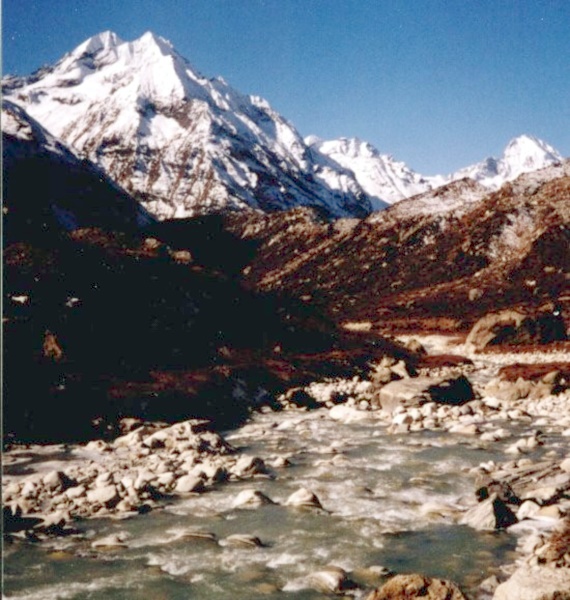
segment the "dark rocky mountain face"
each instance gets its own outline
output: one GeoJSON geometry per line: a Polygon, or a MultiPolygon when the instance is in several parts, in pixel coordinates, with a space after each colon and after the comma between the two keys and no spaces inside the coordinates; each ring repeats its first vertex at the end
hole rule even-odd
{"type": "Polygon", "coordinates": [[[154,220],[138,203],[91,162],[77,158],[69,149],[55,139],[38,123],[17,106],[4,99],[2,110],[4,238],[11,240],[22,239],[27,240],[43,231],[58,229],[69,230],[79,227],[93,226],[114,229],[134,230],[154,220]]]}
{"type": "Polygon", "coordinates": [[[281,290],[323,310],[337,323],[366,321],[385,330],[467,330],[482,314],[519,305],[534,310],[548,302],[570,309],[570,231],[569,224],[570,176],[563,176],[531,185],[524,181],[507,185],[484,199],[443,213],[417,215],[407,211],[414,200],[408,200],[405,213],[397,205],[363,220],[340,220],[332,224],[319,221],[310,211],[299,210],[284,214],[259,216],[251,214],[227,216],[228,229],[259,244],[259,249],[245,276],[249,286],[261,290],[281,290]]]}

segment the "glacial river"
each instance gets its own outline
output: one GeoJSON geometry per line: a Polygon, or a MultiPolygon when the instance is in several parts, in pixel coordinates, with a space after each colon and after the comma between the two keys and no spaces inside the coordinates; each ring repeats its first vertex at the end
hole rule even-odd
{"type": "Polygon", "coordinates": [[[4,569],[4,597],[41,600],[62,599],[127,600],[226,599],[324,599],[323,593],[311,588],[311,575],[332,564],[345,569],[356,582],[369,589],[382,583],[385,570],[422,573],[454,580],[470,593],[500,566],[513,561],[516,536],[510,532],[482,533],[457,523],[462,511],[475,503],[475,483],[469,469],[489,460],[503,461],[506,442],[483,443],[475,437],[433,432],[392,435],[376,418],[347,425],[331,419],[326,408],[314,411],[258,414],[245,426],[227,434],[228,441],[243,452],[264,458],[268,464],[279,457],[287,458],[292,465],[275,469],[274,478],[260,477],[247,481],[223,483],[205,493],[172,501],[144,516],[123,520],[87,520],[78,525],[87,536],[62,538],[42,544],[5,544],[4,569]],[[285,507],[286,498],[303,486],[318,495],[324,510],[285,507]],[[251,510],[233,506],[239,491],[255,488],[275,502],[251,510]],[[112,533],[124,534],[127,547],[108,550],[92,549],[93,540],[112,533]],[[234,533],[257,536],[263,546],[233,546],[225,539],[234,533]],[[214,534],[202,539],[186,535],[189,531],[214,534]]]}

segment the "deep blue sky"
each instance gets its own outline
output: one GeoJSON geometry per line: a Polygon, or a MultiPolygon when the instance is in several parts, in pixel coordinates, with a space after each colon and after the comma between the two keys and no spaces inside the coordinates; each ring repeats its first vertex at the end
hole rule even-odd
{"type": "Polygon", "coordinates": [[[54,61],[89,37],[109,28],[128,41],[150,30],[166,38],[205,76],[220,75],[241,92],[263,96],[304,135],[314,133],[326,139],[342,136],[361,137],[425,174],[446,173],[491,155],[499,155],[510,138],[527,132],[543,139],[570,157],[570,0],[3,0],[3,73],[27,74],[44,64],[54,61]]]}

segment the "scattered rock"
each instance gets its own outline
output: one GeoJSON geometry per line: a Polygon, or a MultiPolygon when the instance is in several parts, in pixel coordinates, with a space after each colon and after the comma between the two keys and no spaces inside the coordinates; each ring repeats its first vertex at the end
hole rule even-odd
{"type": "Polygon", "coordinates": [[[474,390],[469,380],[464,375],[439,379],[426,376],[393,381],[382,388],[379,393],[379,399],[382,409],[392,414],[398,406],[408,407],[417,406],[430,402],[434,402],[438,404],[461,405],[474,399],[474,390]]]}
{"type": "Polygon", "coordinates": [[[263,460],[259,457],[243,456],[236,463],[232,470],[234,474],[241,478],[248,478],[255,475],[264,474],[262,475],[268,474],[268,470],[263,460]]]}
{"type": "Polygon", "coordinates": [[[205,488],[204,483],[202,479],[198,477],[190,475],[185,475],[180,478],[176,483],[174,490],[177,493],[199,493],[203,492],[205,488]]]}
{"type": "Polygon", "coordinates": [[[263,547],[261,540],[256,536],[251,535],[247,534],[234,534],[225,538],[225,543],[229,545],[235,546],[250,547],[263,547]]]}
{"type": "Polygon", "coordinates": [[[501,312],[488,314],[476,322],[468,336],[466,343],[474,347],[477,351],[481,351],[490,346],[502,344],[544,344],[555,341],[567,340],[565,321],[561,315],[550,312],[543,312],[533,316],[527,315],[515,310],[506,310],[501,312]]]}
{"type": "Polygon", "coordinates": [[[217,542],[217,537],[214,533],[201,531],[192,529],[174,531],[174,536],[172,541],[184,540],[195,541],[200,541],[217,542]]]}
{"type": "Polygon", "coordinates": [[[301,388],[294,388],[287,391],[282,397],[282,402],[292,404],[298,407],[303,407],[311,409],[317,408],[320,406],[313,396],[312,396],[305,390],[301,388]]]}
{"type": "Polygon", "coordinates": [[[315,494],[309,490],[305,488],[301,488],[295,492],[288,497],[285,504],[289,506],[307,508],[314,508],[323,509],[321,502],[315,494]]]}
{"type": "Polygon", "coordinates": [[[479,589],[486,594],[490,595],[494,593],[500,582],[496,575],[492,575],[486,579],[479,585],[479,589]]]}
{"type": "Polygon", "coordinates": [[[87,499],[89,503],[103,505],[107,508],[113,508],[120,501],[120,497],[114,484],[96,488],[87,492],[87,499]]]}
{"type": "Polygon", "coordinates": [[[540,506],[535,502],[531,500],[527,500],[522,503],[517,512],[517,517],[519,521],[528,518],[532,518],[536,516],[540,510],[540,506]]]}
{"type": "Polygon", "coordinates": [[[357,409],[351,406],[344,404],[341,404],[334,406],[329,410],[328,414],[331,419],[339,421],[343,423],[352,423],[367,420],[371,417],[366,410],[357,409]]]}
{"type": "Polygon", "coordinates": [[[308,585],[314,589],[322,593],[339,595],[349,590],[354,590],[357,586],[355,582],[349,579],[348,575],[342,568],[334,566],[327,566],[327,567],[308,576],[307,581],[308,585]]]}
{"type": "Polygon", "coordinates": [[[192,256],[189,250],[176,250],[170,252],[171,257],[176,263],[181,264],[190,264],[192,261],[192,256]]]}
{"type": "Polygon", "coordinates": [[[275,503],[267,496],[260,491],[248,489],[240,492],[235,499],[233,505],[236,508],[257,508],[264,505],[273,504],[275,503]]]}
{"type": "Polygon", "coordinates": [[[291,461],[288,458],[284,457],[277,457],[271,462],[271,466],[274,468],[284,468],[288,467],[292,465],[291,461]]]}
{"type": "Polygon", "coordinates": [[[64,490],[71,486],[74,482],[61,471],[51,471],[42,478],[42,482],[45,487],[49,490],[64,490]]]}

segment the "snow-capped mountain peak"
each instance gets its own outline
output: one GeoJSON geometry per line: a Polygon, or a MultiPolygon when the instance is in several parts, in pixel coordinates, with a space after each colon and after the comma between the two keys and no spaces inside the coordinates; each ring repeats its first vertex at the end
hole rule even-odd
{"type": "Polygon", "coordinates": [[[390,155],[381,153],[369,143],[356,138],[341,138],[333,140],[324,141],[313,135],[304,140],[313,148],[345,168],[353,171],[358,181],[368,195],[374,199],[377,207],[385,206],[407,197],[422,193],[444,183],[443,178],[426,178],[415,172],[404,163],[396,160],[390,155]]]}
{"type": "Polygon", "coordinates": [[[511,140],[505,149],[503,156],[503,162],[511,168],[511,174],[515,177],[522,173],[536,170],[552,164],[561,162],[563,158],[554,148],[545,142],[532,136],[525,134],[511,140]]]}
{"type": "Polygon", "coordinates": [[[362,216],[398,201],[466,177],[492,190],[522,174],[562,161],[561,157],[552,147],[527,134],[510,141],[501,159],[491,158],[447,176],[425,177],[362,139],[347,138],[325,141],[314,136],[305,139],[261,97],[240,94],[221,78],[205,78],[163,38],[149,31],[134,41],[125,42],[116,34],[107,30],[86,40],[54,65],[45,67],[28,77],[4,77],[3,96],[17,104],[78,155],[93,161],[160,218],[188,216],[202,212],[249,207],[275,211],[300,205],[320,207],[331,216],[362,216]]]}
{"type": "Polygon", "coordinates": [[[305,139],[306,143],[342,166],[353,171],[358,181],[367,193],[377,201],[382,200],[390,204],[406,198],[425,193],[448,183],[468,178],[493,191],[524,173],[538,170],[563,161],[563,157],[551,146],[539,139],[529,135],[522,135],[509,142],[501,158],[490,157],[447,176],[424,176],[410,169],[405,163],[395,160],[391,155],[380,153],[374,146],[357,138],[342,138],[326,141],[312,135],[305,139]]]}
{"type": "Polygon", "coordinates": [[[260,98],[240,94],[220,78],[206,79],[164,39],[150,32],[131,42],[124,42],[116,34],[106,31],[87,40],[53,66],[41,70],[27,78],[8,77],[3,81],[4,96],[21,106],[47,129],[82,156],[93,160],[158,217],[180,217],[223,209],[251,207],[274,211],[300,205],[316,206],[333,216],[364,216],[372,210],[371,200],[356,180],[352,172],[335,163],[322,164],[325,158],[312,153],[294,127],[260,98]]]}

